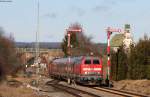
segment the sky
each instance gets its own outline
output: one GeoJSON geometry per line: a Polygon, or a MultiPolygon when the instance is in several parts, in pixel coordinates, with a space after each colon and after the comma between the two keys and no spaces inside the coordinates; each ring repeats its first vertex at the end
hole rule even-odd
{"type": "MultiPolygon", "coordinates": [[[[81,24],[83,28],[85,36],[86,35],[92,37],[92,41],[97,43],[101,42],[102,43],[107,43],[106,28],[109,27],[124,29],[124,24],[130,24],[131,26],[131,30],[133,35],[133,39],[138,42],[139,38],[143,37],[146,32],[149,37],[150,35],[150,0],[39,0],[40,1],[40,32],[39,41],[44,42],[61,42],[66,32],[65,31],[69,26],[71,24],[76,22],[81,24]]],[[[37,0],[11,0],[14,1],[10,3],[6,3],[0,2],[0,26],[4,29],[7,34],[11,33],[17,42],[33,42],[36,40],[37,22],[37,0]]]]}

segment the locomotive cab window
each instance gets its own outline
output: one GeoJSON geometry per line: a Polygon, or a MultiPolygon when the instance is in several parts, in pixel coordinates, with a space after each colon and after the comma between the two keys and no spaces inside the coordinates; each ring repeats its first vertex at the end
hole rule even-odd
{"type": "Polygon", "coordinates": [[[100,64],[99,60],[95,59],[93,60],[93,64],[100,64]]]}
{"type": "Polygon", "coordinates": [[[91,60],[87,59],[86,59],[84,63],[85,64],[91,64],[91,60]]]}

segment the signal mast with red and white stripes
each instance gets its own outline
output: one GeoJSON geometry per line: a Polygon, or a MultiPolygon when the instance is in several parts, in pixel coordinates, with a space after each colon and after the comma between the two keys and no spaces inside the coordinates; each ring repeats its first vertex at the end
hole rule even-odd
{"type": "Polygon", "coordinates": [[[107,59],[108,57],[107,62],[107,76],[106,80],[107,82],[105,83],[109,84],[110,78],[111,78],[110,73],[111,64],[110,59],[110,37],[113,32],[119,32],[120,34],[121,30],[122,29],[116,29],[108,27],[107,30],[107,59]]]}

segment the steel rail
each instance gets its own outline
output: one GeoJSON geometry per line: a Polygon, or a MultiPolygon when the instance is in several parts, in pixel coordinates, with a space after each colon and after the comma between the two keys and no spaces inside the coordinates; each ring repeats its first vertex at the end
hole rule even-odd
{"type": "Polygon", "coordinates": [[[101,91],[107,92],[118,95],[128,97],[134,97],[132,96],[137,97],[148,97],[148,96],[140,94],[138,94],[131,92],[124,91],[110,88],[105,88],[95,87],[91,89],[95,89],[101,91]]]}
{"type": "MultiPolygon", "coordinates": [[[[83,95],[89,95],[91,97],[102,97],[98,95],[97,95],[93,93],[92,93],[82,90],[75,88],[64,85],[60,84],[59,85],[57,80],[53,80],[51,81],[46,83],[46,84],[58,89],[59,89],[68,93],[74,96],[79,97],[83,97],[83,95]]],[[[47,92],[49,91],[44,91],[47,92]]],[[[42,89],[41,91],[43,91],[42,89]]]]}

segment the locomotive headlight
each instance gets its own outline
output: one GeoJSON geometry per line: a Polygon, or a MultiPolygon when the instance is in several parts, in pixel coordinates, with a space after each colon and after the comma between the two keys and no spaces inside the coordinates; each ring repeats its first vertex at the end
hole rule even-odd
{"type": "Polygon", "coordinates": [[[87,74],[87,72],[84,73],[87,74]]]}
{"type": "Polygon", "coordinates": [[[101,78],[96,79],[99,80],[101,80],[101,78]]]}

